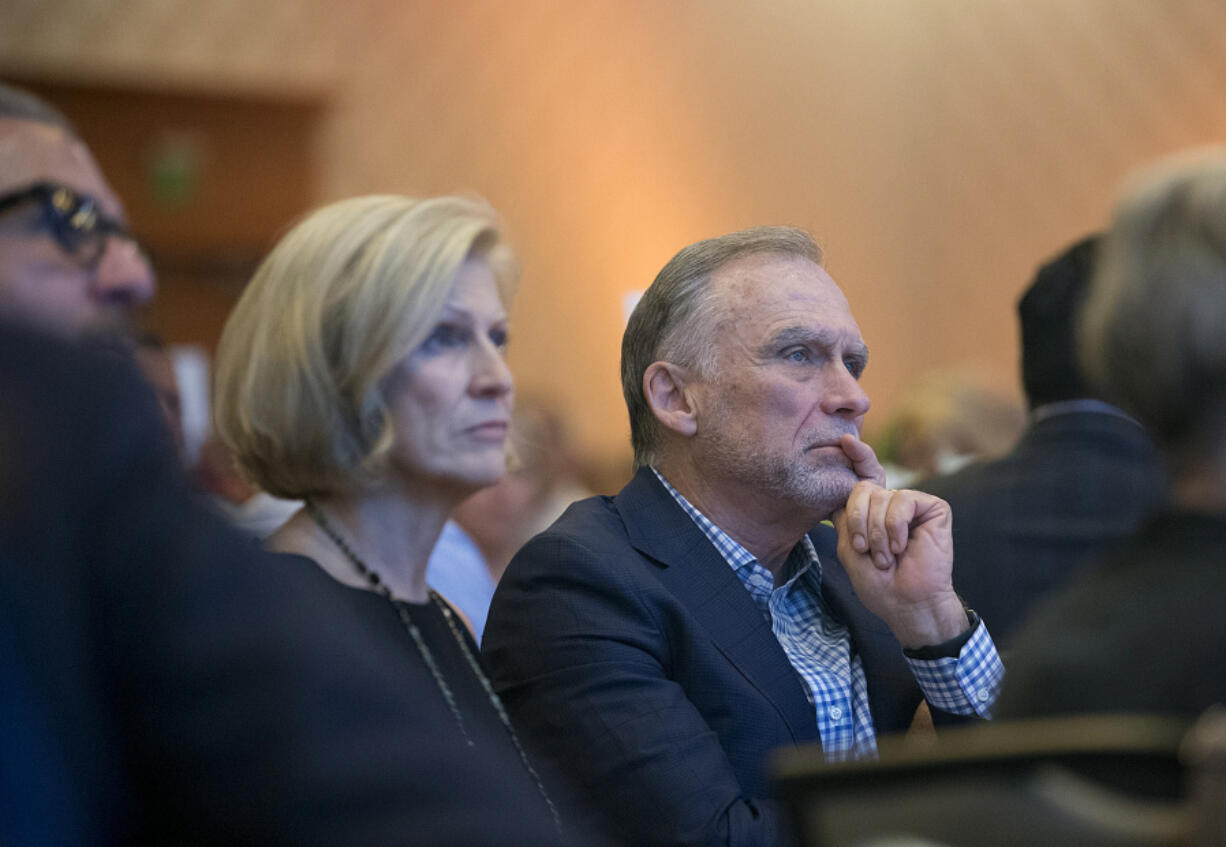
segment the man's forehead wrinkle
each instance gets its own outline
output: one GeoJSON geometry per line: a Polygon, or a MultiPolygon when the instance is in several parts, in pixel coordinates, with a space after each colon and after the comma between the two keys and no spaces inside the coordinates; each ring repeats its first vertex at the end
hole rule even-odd
{"type": "Polygon", "coordinates": [[[791,324],[786,325],[767,335],[762,344],[763,351],[796,344],[809,344],[832,349],[842,346],[848,354],[866,359],[868,355],[868,348],[863,339],[847,331],[828,326],[791,324]]]}
{"type": "Polygon", "coordinates": [[[708,318],[710,322],[710,330],[713,338],[721,338],[734,334],[740,325],[735,309],[730,309],[723,298],[716,298],[711,304],[708,313],[708,318]]]}
{"type": "Polygon", "coordinates": [[[782,343],[803,342],[813,342],[821,344],[830,344],[838,339],[839,334],[829,327],[792,324],[783,327],[771,334],[771,340],[782,343]]]}

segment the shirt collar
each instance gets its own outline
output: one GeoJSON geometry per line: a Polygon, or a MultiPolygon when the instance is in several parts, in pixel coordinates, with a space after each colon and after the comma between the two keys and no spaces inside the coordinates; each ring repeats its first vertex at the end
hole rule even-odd
{"type": "Polygon", "coordinates": [[[1040,405],[1032,410],[1030,415],[1032,422],[1036,422],[1060,415],[1079,413],[1095,413],[1111,415],[1127,420],[1139,427],[1143,428],[1140,422],[1117,407],[1103,401],[1092,398],[1079,398],[1040,405]]]}
{"type": "MultiPolygon", "coordinates": [[[[716,548],[734,571],[756,567],[766,570],[747,549],[715,524],[678,492],[656,468],[650,467],[653,473],[670,495],[716,548]]],[[[806,533],[791,552],[785,566],[789,574],[784,587],[791,585],[807,571],[811,569],[819,581],[821,576],[821,564],[811,540],[806,533]]]]}

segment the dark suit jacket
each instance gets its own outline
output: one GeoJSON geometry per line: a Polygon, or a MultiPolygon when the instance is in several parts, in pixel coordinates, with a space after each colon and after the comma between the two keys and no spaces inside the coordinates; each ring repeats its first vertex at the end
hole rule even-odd
{"type": "Polygon", "coordinates": [[[470,750],[409,641],[382,647],[349,606],[336,603],[336,584],[319,569],[263,553],[194,501],[164,433],[151,394],[124,360],[94,356],[60,343],[0,325],[0,845],[215,844],[557,844],[560,840],[517,756],[494,756],[498,746],[479,738],[470,750]]]}
{"type": "Polygon", "coordinates": [[[1160,457],[1139,425],[1113,414],[1074,411],[1041,419],[1029,427],[1013,450],[1000,459],[973,464],[952,475],[930,479],[915,486],[947,500],[952,509],[955,558],[953,581],[956,589],[989,625],[995,642],[1004,650],[1011,646],[1016,629],[1038,603],[1073,577],[1083,563],[1109,545],[1133,533],[1143,518],[1164,500],[1166,485],[1160,457]]]}
{"type": "Polygon", "coordinates": [[[1013,718],[1100,712],[1156,713],[1193,718],[1214,703],[1226,703],[1226,631],[1222,609],[1226,591],[1226,514],[1163,511],[1145,523],[1141,531],[1094,562],[1074,583],[1050,601],[1021,633],[996,712],[1002,717],[1013,718]]]}
{"type": "MultiPolygon", "coordinates": [[[[772,748],[819,741],[816,718],[799,679],[766,621],[731,568],[648,469],[642,469],[616,498],[596,497],[576,503],[549,529],[532,539],[512,561],[495,594],[482,646],[495,684],[520,730],[546,765],[570,779],[604,816],[606,824],[630,844],[760,845],[780,842],[779,821],[767,798],[766,759],[772,748]]],[[[863,608],[835,556],[835,533],[827,526],[811,533],[823,565],[823,587],[830,605],[848,626],[867,675],[874,722],[880,734],[905,729],[921,697],[896,641],[883,622],[863,608]]]]}

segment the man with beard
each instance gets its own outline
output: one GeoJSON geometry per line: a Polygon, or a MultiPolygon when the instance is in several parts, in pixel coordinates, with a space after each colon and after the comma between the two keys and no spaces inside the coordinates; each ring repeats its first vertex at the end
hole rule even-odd
{"type": "Polygon", "coordinates": [[[127,231],[123,207],[85,146],[63,116],[26,92],[0,84],[0,315],[14,322],[72,336],[108,331],[124,323],[133,308],[151,299],[156,288],[151,265],[127,231]]]}
{"type": "Polygon", "coordinates": [[[623,340],[622,376],[638,470],[618,496],[581,500],[514,557],[495,595],[483,646],[497,688],[522,734],[558,779],[570,780],[626,843],[759,845],[781,843],[780,819],[766,796],[765,760],[772,747],[820,741],[830,760],[874,755],[877,735],[905,729],[922,698],[927,700],[938,722],[989,713],[1004,671],[985,627],[953,591],[950,509],[931,494],[885,490],[881,464],[857,435],[870,403],[859,382],[868,354],[845,297],[820,264],[820,250],[807,233],[770,226],[689,245],[665,266],[630,318],[623,340]]]}

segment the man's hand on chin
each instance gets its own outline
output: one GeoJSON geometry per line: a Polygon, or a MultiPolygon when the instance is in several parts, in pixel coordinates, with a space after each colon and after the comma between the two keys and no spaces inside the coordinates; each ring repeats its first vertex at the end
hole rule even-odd
{"type": "MultiPolygon", "coordinates": [[[[863,479],[854,486],[845,506],[831,516],[838,534],[838,555],[864,605],[887,623],[905,649],[936,645],[956,637],[969,627],[969,619],[952,586],[953,545],[951,509],[943,500],[923,492],[885,489],[877,478],[863,479]]],[[[859,474],[861,466],[870,469],[867,457],[858,462],[845,445],[859,474]]]]}
{"type": "Polygon", "coordinates": [[[866,443],[853,434],[844,434],[840,439],[839,444],[848,458],[853,471],[860,480],[874,481],[877,485],[884,487],[886,483],[886,475],[883,467],[877,458],[873,449],[866,443]]]}

